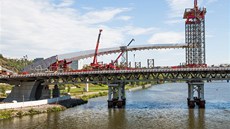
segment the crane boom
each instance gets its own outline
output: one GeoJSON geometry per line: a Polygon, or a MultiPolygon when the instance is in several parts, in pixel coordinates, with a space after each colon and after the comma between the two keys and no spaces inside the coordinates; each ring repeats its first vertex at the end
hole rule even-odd
{"type": "MultiPolygon", "coordinates": [[[[117,63],[118,60],[124,52],[125,51],[122,51],[114,62],[115,63],[117,63]]],[[[128,46],[134,41],[136,40],[132,39],[128,44],[127,46],[128,46]]]]}
{"type": "Polygon", "coordinates": [[[197,0],[194,0],[194,8],[197,8],[197,0]]]}
{"type": "Polygon", "coordinates": [[[98,64],[97,59],[98,51],[100,39],[101,34],[102,30],[101,28],[99,31],[99,32],[97,41],[94,55],[93,63],[91,63],[91,65],[95,65],[98,64]]]}

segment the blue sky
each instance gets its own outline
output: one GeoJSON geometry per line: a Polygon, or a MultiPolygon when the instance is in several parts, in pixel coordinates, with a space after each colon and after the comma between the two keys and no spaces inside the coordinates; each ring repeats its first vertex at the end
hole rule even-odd
{"type": "MultiPolygon", "coordinates": [[[[5,56],[12,58],[20,58],[27,54],[30,59],[41,57],[47,58],[54,55],[85,50],[94,49],[99,29],[103,29],[100,48],[113,47],[127,44],[133,37],[136,41],[131,45],[174,43],[184,43],[184,21],[182,18],[184,9],[193,7],[193,0],[147,0],[143,1],[137,0],[79,0],[2,0],[0,3],[0,25],[1,29],[0,34],[0,52],[5,56]]],[[[199,6],[207,8],[206,21],[206,58],[209,65],[213,64],[230,63],[230,23],[229,19],[230,7],[230,0],[198,0],[199,6]]],[[[154,50],[129,53],[130,61],[142,61],[145,66],[146,60],[154,58],[156,65],[177,65],[185,60],[185,51],[182,49],[170,50],[154,50]],[[133,58],[134,53],[137,56],[133,58]]],[[[105,62],[115,58],[117,55],[99,57],[99,59],[105,62]]],[[[89,62],[93,59],[89,59],[82,62],[89,62]]]]}

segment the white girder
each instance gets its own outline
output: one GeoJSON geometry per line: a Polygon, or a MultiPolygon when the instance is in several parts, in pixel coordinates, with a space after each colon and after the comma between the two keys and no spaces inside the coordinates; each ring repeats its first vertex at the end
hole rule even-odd
{"type": "MultiPolygon", "coordinates": [[[[188,47],[187,44],[181,43],[177,43],[179,44],[151,44],[143,45],[129,46],[127,47],[127,51],[137,51],[144,50],[157,49],[161,49],[180,48],[184,48],[188,47]]],[[[70,61],[82,59],[93,57],[94,55],[95,50],[85,50],[87,51],[83,51],[70,53],[65,54],[57,55],[59,60],[67,59],[65,60],[70,61]]],[[[98,56],[111,54],[116,53],[122,52],[120,47],[114,47],[112,48],[107,48],[99,49],[98,52],[98,56]]]]}

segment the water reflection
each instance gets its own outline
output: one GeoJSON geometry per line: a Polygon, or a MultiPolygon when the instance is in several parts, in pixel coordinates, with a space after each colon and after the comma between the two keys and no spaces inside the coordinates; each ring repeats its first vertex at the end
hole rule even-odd
{"type": "Polygon", "coordinates": [[[191,129],[197,128],[202,129],[206,128],[205,127],[205,109],[188,109],[188,115],[189,113],[188,118],[188,128],[191,129]]]}
{"type": "Polygon", "coordinates": [[[117,128],[115,129],[126,128],[127,126],[128,119],[127,121],[126,117],[126,110],[124,109],[108,109],[108,129],[117,128]]]}
{"type": "Polygon", "coordinates": [[[88,104],[83,105],[66,110],[62,112],[27,116],[20,118],[16,118],[5,120],[0,120],[0,128],[8,129],[19,128],[27,129],[28,128],[45,129],[43,128],[62,129],[64,128],[73,129],[81,128],[79,129],[131,129],[148,128],[152,129],[167,128],[175,128],[190,129],[217,128],[226,129],[230,128],[230,96],[229,92],[230,90],[229,83],[216,85],[212,84],[205,84],[205,89],[206,109],[201,109],[197,108],[193,109],[188,109],[186,100],[187,96],[187,85],[184,83],[176,83],[172,84],[166,84],[155,86],[145,90],[132,92],[127,92],[127,106],[123,109],[118,109],[114,108],[110,109],[107,108],[107,97],[101,97],[89,100],[88,104]]]}

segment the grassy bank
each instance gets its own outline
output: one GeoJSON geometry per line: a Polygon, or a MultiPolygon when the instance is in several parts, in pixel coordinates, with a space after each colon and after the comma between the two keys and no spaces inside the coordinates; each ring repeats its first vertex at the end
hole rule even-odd
{"type": "MultiPolygon", "coordinates": [[[[94,98],[102,96],[104,96],[108,95],[108,86],[106,86],[103,88],[100,87],[102,86],[97,86],[97,85],[92,88],[90,89],[94,89],[88,92],[84,92],[81,94],[76,94],[78,95],[74,96],[82,99],[86,101],[88,101],[88,99],[94,98]],[[101,90],[102,89],[104,90],[101,90]]],[[[144,84],[142,85],[127,85],[125,86],[125,90],[134,89],[138,87],[142,87],[143,89],[144,84]]]]}
{"type": "Polygon", "coordinates": [[[5,98],[6,96],[6,91],[8,90],[12,90],[12,86],[8,84],[4,84],[0,83],[0,98],[5,98]]]}
{"type": "MultiPolygon", "coordinates": [[[[104,96],[108,95],[108,92],[101,92],[97,93],[95,93],[89,94],[87,96],[87,94],[79,97],[84,100],[84,101],[88,101],[88,99],[94,98],[102,96],[104,96]]],[[[76,96],[78,97],[80,96],[76,96]]]]}
{"type": "Polygon", "coordinates": [[[66,109],[64,106],[58,105],[43,105],[41,106],[34,107],[22,108],[18,109],[6,110],[0,110],[0,120],[2,119],[6,119],[14,117],[20,117],[28,115],[32,115],[44,113],[55,112],[62,111],[66,109]]]}

